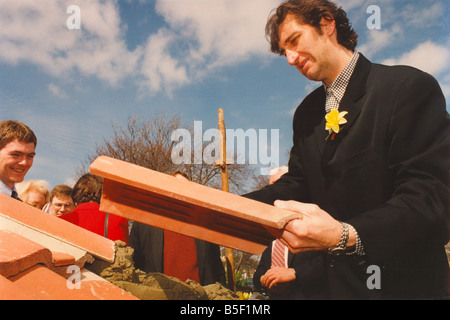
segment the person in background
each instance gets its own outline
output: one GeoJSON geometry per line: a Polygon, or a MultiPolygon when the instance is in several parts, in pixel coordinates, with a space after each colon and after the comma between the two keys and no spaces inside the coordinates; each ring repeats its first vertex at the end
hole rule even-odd
{"type": "MultiPolygon", "coordinates": [[[[263,253],[260,261],[253,277],[253,283],[258,291],[268,293],[270,300],[303,300],[322,299],[326,297],[321,294],[325,285],[325,279],[321,276],[323,267],[322,260],[315,252],[307,252],[294,254],[288,250],[288,247],[283,244],[280,240],[275,239],[263,253]]],[[[270,185],[274,183],[289,171],[287,166],[272,169],[269,183],[270,185]]]]}
{"type": "Polygon", "coordinates": [[[36,153],[35,151],[37,143],[37,139],[33,131],[26,125],[17,121],[9,120],[0,121],[0,193],[4,194],[19,200],[18,193],[16,189],[15,184],[23,181],[25,176],[31,167],[36,153]]]}
{"type": "Polygon", "coordinates": [[[41,210],[49,201],[50,197],[49,186],[48,182],[44,180],[27,180],[29,181],[24,181],[16,185],[16,187],[19,197],[23,202],[41,210]]]}
{"type": "Polygon", "coordinates": [[[100,177],[90,174],[85,174],[78,180],[73,189],[72,197],[77,206],[73,211],[58,217],[64,220],[72,223],[114,241],[119,240],[123,241],[128,244],[129,242],[128,223],[127,219],[100,211],[100,202],[102,191],[103,181],[100,177]]]}
{"type": "Polygon", "coordinates": [[[69,186],[62,184],[55,186],[52,190],[50,194],[50,202],[42,210],[54,216],[61,216],[74,210],[76,206],[74,202],[72,197],[72,193],[73,189],[69,186]]]}
{"type": "MultiPolygon", "coordinates": [[[[163,273],[166,275],[175,277],[183,281],[189,279],[193,280],[202,285],[212,284],[217,282],[225,285],[226,283],[224,267],[220,258],[220,247],[217,245],[173,232],[134,221],[130,235],[130,245],[134,250],[134,260],[136,268],[148,273],[153,272],[163,273]]],[[[188,179],[182,172],[177,172],[172,175],[179,179],[188,179]]]]}

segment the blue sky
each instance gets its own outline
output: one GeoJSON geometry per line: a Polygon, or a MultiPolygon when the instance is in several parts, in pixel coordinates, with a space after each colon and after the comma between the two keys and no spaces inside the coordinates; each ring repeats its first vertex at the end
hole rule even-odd
{"type": "MultiPolygon", "coordinates": [[[[37,158],[26,179],[46,179],[52,185],[73,182],[75,169],[93,153],[96,144],[112,136],[112,122],[124,125],[129,116],[151,117],[159,113],[180,116],[187,129],[196,121],[202,121],[204,130],[217,127],[217,109],[223,107],[227,129],[278,129],[280,133],[280,164],[286,164],[291,143],[291,126],[293,112],[301,100],[320,84],[311,82],[304,78],[282,58],[270,53],[264,35],[264,26],[269,12],[279,4],[280,0],[123,0],[115,1],[93,0],[0,0],[0,119],[12,119],[22,121],[31,127],[38,137],[37,158]],[[65,11],[72,3],[81,9],[81,29],[68,30],[66,22],[70,15],[65,11]]],[[[437,78],[448,101],[450,94],[450,34],[448,1],[366,0],[343,0],[337,2],[347,13],[360,38],[357,49],[374,62],[389,64],[408,64],[429,72],[437,78]],[[374,4],[380,9],[380,29],[368,29],[367,22],[374,12],[367,13],[368,7],[374,4]]]]}

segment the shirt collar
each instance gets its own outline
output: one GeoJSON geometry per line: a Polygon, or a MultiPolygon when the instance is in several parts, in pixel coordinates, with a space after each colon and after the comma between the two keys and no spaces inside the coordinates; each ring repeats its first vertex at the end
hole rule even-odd
{"type": "Polygon", "coordinates": [[[15,190],[17,192],[14,185],[13,189],[9,188],[4,182],[0,180],[0,193],[5,194],[5,195],[10,196],[12,195],[12,191],[15,190]]]}
{"type": "Polygon", "coordinates": [[[359,57],[359,52],[355,51],[350,61],[347,65],[330,86],[329,86],[324,83],[323,84],[326,91],[332,93],[336,98],[340,102],[344,94],[354,70],[359,57]]]}

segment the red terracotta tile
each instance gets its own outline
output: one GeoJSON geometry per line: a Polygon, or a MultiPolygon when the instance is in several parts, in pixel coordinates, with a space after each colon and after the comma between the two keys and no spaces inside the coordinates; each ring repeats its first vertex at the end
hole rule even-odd
{"type": "Polygon", "coordinates": [[[83,295],[79,295],[78,291],[73,291],[68,289],[66,279],[60,276],[43,266],[39,265],[35,265],[35,266],[27,270],[16,276],[10,278],[10,280],[24,291],[31,294],[40,300],[51,300],[78,299],[82,299],[83,295]]]}
{"type": "Polygon", "coordinates": [[[105,280],[95,281],[81,281],[79,288],[69,284],[70,281],[58,275],[42,265],[37,265],[16,276],[9,278],[11,282],[23,291],[35,297],[40,300],[127,300],[129,299],[136,300],[137,298],[105,280]]]}
{"type": "MultiPolygon", "coordinates": [[[[58,218],[42,212],[42,211],[4,195],[0,193],[0,229],[4,229],[2,226],[2,218],[6,222],[28,227],[34,231],[46,236],[49,240],[60,243],[65,243],[71,245],[76,248],[86,251],[99,258],[110,262],[114,262],[115,247],[114,242],[110,240],[58,218]]],[[[35,239],[30,239],[36,242],[40,242],[35,239]]]]}
{"type": "Polygon", "coordinates": [[[101,210],[125,217],[129,219],[175,232],[220,245],[255,254],[260,254],[267,246],[268,239],[272,239],[272,235],[262,226],[239,219],[231,221],[230,217],[218,214],[214,215],[205,210],[201,210],[194,206],[189,208],[185,205],[177,204],[171,199],[163,199],[159,196],[144,196],[144,191],[140,191],[136,194],[128,187],[105,178],[103,186],[104,196],[101,203],[101,210]]]}
{"type": "Polygon", "coordinates": [[[101,156],[94,161],[90,168],[91,173],[105,178],[101,203],[101,210],[115,214],[126,218],[184,234],[221,245],[256,254],[260,254],[290,220],[301,218],[301,215],[229,193],[192,182],[178,179],[172,176],[107,157],[101,156]]]}
{"type": "Polygon", "coordinates": [[[113,284],[93,273],[83,268],[82,273],[81,289],[91,292],[97,299],[104,300],[140,300],[130,293],[126,291],[121,289],[113,284]]]}
{"type": "Polygon", "coordinates": [[[0,274],[6,277],[19,274],[21,272],[39,263],[44,264],[50,267],[52,266],[52,255],[51,251],[44,247],[19,235],[8,231],[0,230],[0,274]]]}
{"type": "Polygon", "coordinates": [[[105,300],[139,300],[138,298],[129,293],[110,283],[106,281],[98,280],[100,281],[81,281],[81,289],[87,292],[91,293],[94,298],[92,299],[105,300]]]}
{"type": "Polygon", "coordinates": [[[112,261],[115,255],[108,252],[111,245],[114,251],[114,243],[109,240],[64,221],[45,214],[38,210],[14,200],[0,198],[0,300],[28,300],[32,299],[43,300],[96,300],[100,299],[109,300],[115,300],[138,299],[131,294],[86,270],[80,273],[78,289],[69,285],[72,274],[67,270],[75,266],[80,271],[86,262],[92,263],[94,259],[86,250],[78,249],[77,253],[84,254],[77,259],[72,255],[66,252],[52,251],[44,245],[48,242],[53,245],[55,241],[63,243],[59,248],[86,247],[95,254],[102,257],[108,257],[107,261],[112,261]],[[86,244],[86,240],[92,241],[100,243],[86,244]],[[76,233],[85,239],[75,237],[72,232],[76,233]],[[69,245],[68,240],[74,243],[69,245]],[[62,230],[56,230],[58,226],[62,230]],[[16,213],[21,211],[21,215],[16,213]]]}
{"type": "Polygon", "coordinates": [[[23,288],[22,288],[16,284],[15,284],[6,278],[0,275],[0,300],[34,300],[36,299],[33,295],[28,292],[23,290],[23,288]]]}
{"type": "Polygon", "coordinates": [[[71,265],[75,263],[75,258],[71,255],[66,253],[60,252],[52,252],[52,257],[53,265],[56,267],[71,265]]]}

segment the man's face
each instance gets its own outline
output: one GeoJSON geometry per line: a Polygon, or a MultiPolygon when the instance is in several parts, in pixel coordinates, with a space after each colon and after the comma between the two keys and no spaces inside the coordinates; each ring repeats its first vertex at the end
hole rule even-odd
{"type": "Polygon", "coordinates": [[[64,214],[68,213],[74,210],[75,206],[73,200],[70,196],[63,196],[65,195],[57,196],[55,195],[52,199],[50,206],[49,213],[55,216],[60,216],[64,214]]]}
{"type": "Polygon", "coordinates": [[[5,145],[5,147],[0,150],[0,180],[12,189],[15,183],[19,183],[22,182],[26,174],[32,165],[35,154],[35,145],[32,143],[21,142],[17,140],[14,140],[5,145]]]}
{"type": "Polygon", "coordinates": [[[332,77],[329,73],[331,65],[327,54],[331,44],[329,34],[326,27],[327,22],[323,18],[324,25],[321,27],[322,33],[321,35],[316,28],[308,24],[300,23],[293,14],[288,14],[279,29],[280,48],[284,50],[287,59],[289,64],[296,67],[304,76],[313,81],[322,81],[326,82],[328,78],[332,77]]]}

